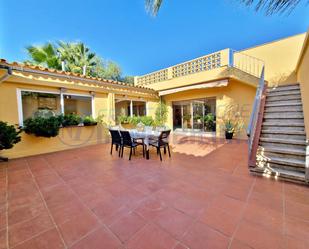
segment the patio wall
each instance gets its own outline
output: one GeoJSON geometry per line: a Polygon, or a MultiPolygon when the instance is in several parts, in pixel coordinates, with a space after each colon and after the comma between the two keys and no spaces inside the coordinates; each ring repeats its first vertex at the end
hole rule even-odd
{"type": "Polygon", "coordinates": [[[172,102],[186,100],[203,98],[216,97],[216,101],[217,109],[216,107],[217,125],[216,129],[217,131],[217,136],[224,137],[225,134],[222,128],[224,121],[230,116],[227,112],[227,108],[232,105],[235,109],[241,116],[241,120],[243,123],[243,127],[241,131],[235,137],[242,139],[246,139],[246,129],[248,125],[252,108],[252,106],[256,92],[256,88],[253,87],[235,80],[230,80],[228,86],[224,87],[216,88],[204,89],[192,90],[181,92],[176,93],[164,96],[164,99],[169,107],[168,124],[171,127],[173,127],[173,121],[172,102]]]}
{"type": "Polygon", "coordinates": [[[240,52],[260,59],[265,62],[265,78],[269,83],[269,85],[282,85],[296,82],[296,77],[295,70],[296,66],[303,44],[306,35],[305,33],[297,35],[260,45],[240,51],[240,52]]]}
{"type": "MultiPolygon", "coordinates": [[[[61,128],[58,136],[51,138],[38,137],[24,133],[22,133],[22,140],[11,149],[1,151],[1,155],[11,158],[15,158],[40,154],[80,147],[99,143],[108,142],[109,136],[107,126],[114,124],[114,115],[115,111],[114,98],[115,94],[111,92],[107,93],[95,91],[93,107],[94,107],[94,118],[103,115],[104,124],[98,124],[97,126],[79,127],[71,127],[61,128]]],[[[18,82],[6,81],[0,83],[0,120],[17,125],[19,122],[17,89],[19,89],[48,92],[59,92],[59,86],[52,87],[54,83],[50,82],[49,86],[41,85],[34,81],[34,84],[23,84],[18,82]]],[[[81,90],[67,88],[65,94],[82,94],[86,95],[90,94],[89,89],[81,90]]],[[[156,102],[149,98],[154,103],[156,102]]],[[[67,87],[64,84],[63,87],[67,87]]]]}
{"type": "Polygon", "coordinates": [[[309,29],[308,31],[306,39],[306,40],[303,47],[301,56],[299,59],[297,71],[297,80],[300,84],[302,98],[303,110],[304,114],[305,126],[307,137],[308,140],[309,138],[309,29]]]}

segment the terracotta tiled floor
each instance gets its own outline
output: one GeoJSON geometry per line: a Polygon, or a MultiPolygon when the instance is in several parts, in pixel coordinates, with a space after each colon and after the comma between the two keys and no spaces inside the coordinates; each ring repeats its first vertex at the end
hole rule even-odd
{"type": "Polygon", "coordinates": [[[0,164],[0,249],[57,249],[63,248],[86,249],[181,249],[251,248],[272,249],[279,248],[292,249],[309,248],[309,188],[302,186],[254,177],[248,174],[247,163],[247,146],[245,142],[234,140],[230,144],[222,140],[187,137],[174,137],[172,157],[164,156],[162,163],[153,149],[149,161],[143,159],[140,151],[128,162],[128,152],[121,160],[115,153],[111,156],[109,152],[109,145],[98,145],[32,157],[19,159],[0,164]]]}

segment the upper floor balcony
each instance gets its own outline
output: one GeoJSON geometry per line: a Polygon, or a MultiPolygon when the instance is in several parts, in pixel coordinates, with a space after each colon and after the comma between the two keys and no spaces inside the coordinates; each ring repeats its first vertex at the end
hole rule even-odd
{"type": "Polygon", "coordinates": [[[161,90],[204,82],[211,82],[211,81],[229,78],[235,78],[239,80],[256,86],[258,83],[258,78],[260,77],[264,62],[259,59],[246,54],[239,51],[235,51],[231,49],[224,49],[211,54],[210,54],[163,69],[144,75],[135,77],[135,85],[142,86],[146,86],[157,90],[161,90]]]}

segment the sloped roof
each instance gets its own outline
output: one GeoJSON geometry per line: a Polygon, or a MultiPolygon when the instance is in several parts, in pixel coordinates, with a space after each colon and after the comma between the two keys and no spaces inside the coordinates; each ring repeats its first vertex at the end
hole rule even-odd
{"type": "Polygon", "coordinates": [[[13,71],[15,69],[27,69],[39,71],[47,73],[55,74],[61,76],[73,76],[79,78],[80,78],[80,80],[86,79],[87,80],[94,80],[98,82],[96,83],[105,83],[113,84],[121,86],[131,87],[137,89],[142,89],[151,91],[156,92],[152,89],[147,87],[131,85],[123,82],[95,77],[84,75],[77,73],[48,68],[36,65],[29,64],[27,63],[13,62],[9,62],[5,59],[0,59],[0,64],[12,67],[13,71]]]}

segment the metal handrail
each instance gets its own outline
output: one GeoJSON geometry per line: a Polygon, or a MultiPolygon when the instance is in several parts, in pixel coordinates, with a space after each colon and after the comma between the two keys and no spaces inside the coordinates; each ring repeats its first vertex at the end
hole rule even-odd
{"type": "Polygon", "coordinates": [[[259,84],[256,93],[255,100],[253,106],[252,112],[250,118],[249,125],[247,130],[247,134],[249,141],[248,147],[249,151],[249,157],[250,157],[252,150],[252,146],[253,144],[255,131],[257,127],[257,124],[262,97],[265,85],[265,80],[264,65],[261,72],[261,74],[259,84]]]}

